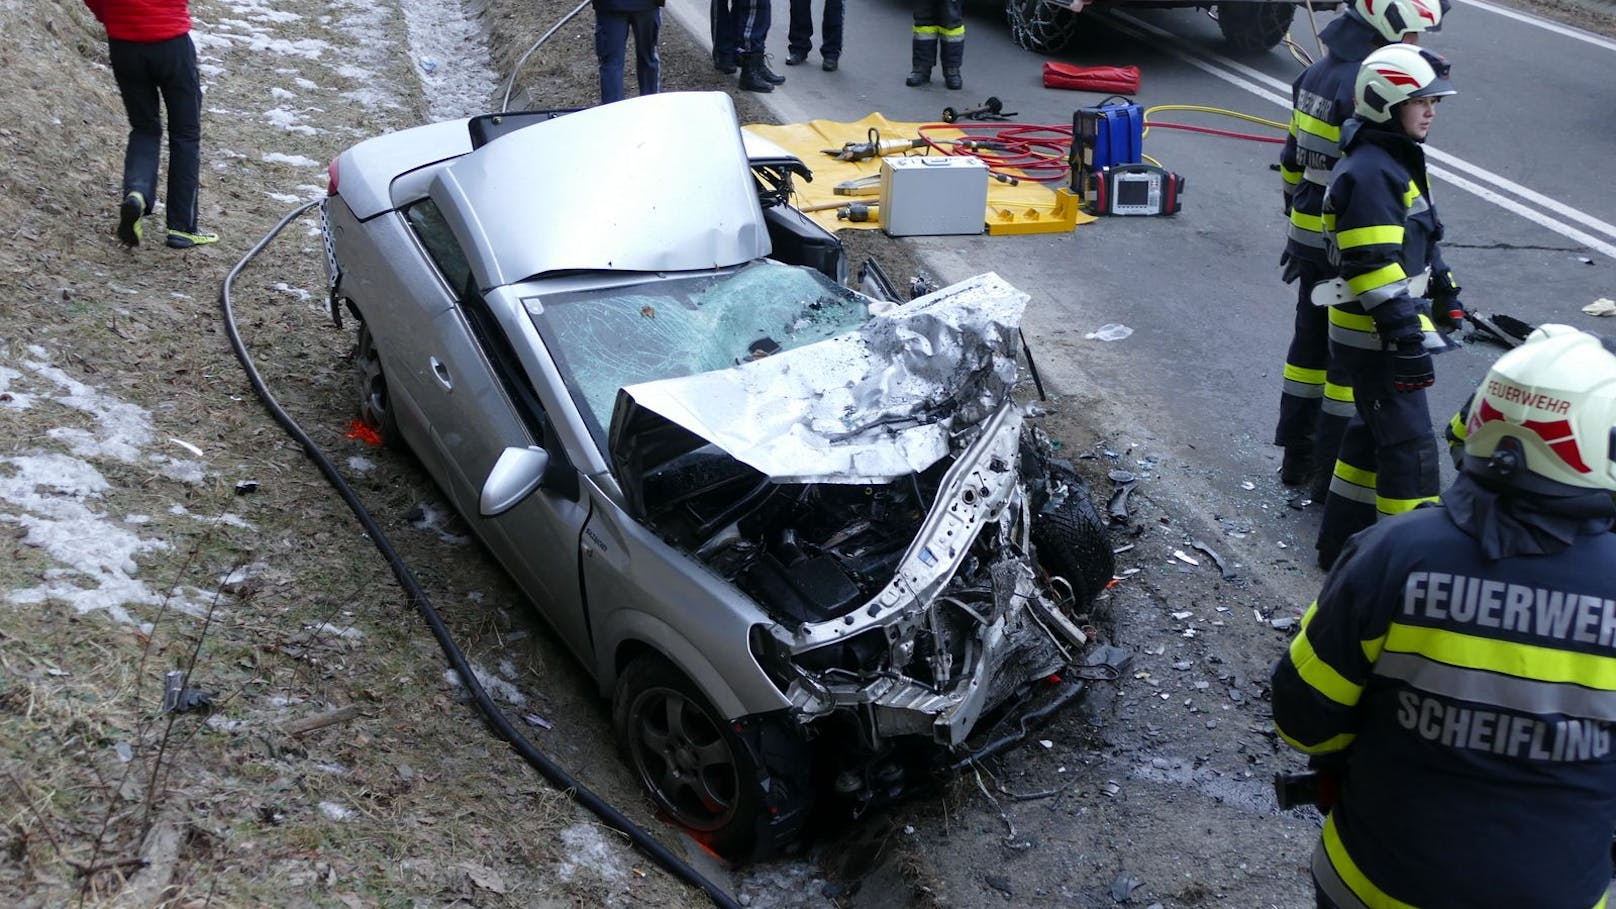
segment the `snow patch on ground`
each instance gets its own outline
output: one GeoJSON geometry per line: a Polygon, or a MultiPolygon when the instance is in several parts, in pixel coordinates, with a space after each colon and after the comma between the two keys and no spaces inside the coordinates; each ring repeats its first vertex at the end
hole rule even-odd
{"type": "Polygon", "coordinates": [[[322,163],[300,155],[292,155],[276,152],[270,152],[262,155],[261,160],[267,163],[280,163],[300,167],[322,167],[322,163]]]}
{"type": "Polygon", "coordinates": [[[576,824],[561,831],[560,837],[567,847],[570,858],[556,867],[556,874],[562,880],[571,880],[580,870],[587,869],[593,871],[606,881],[616,883],[623,879],[626,857],[621,854],[621,848],[605,838],[595,825],[576,824]]]}
{"type": "Polygon", "coordinates": [[[316,135],[321,131],[304,123],[303,114],[283,107],[277,107],[266,111],[264,115],[267,122],[271,125],[287,131],[308,135],[316,135]]]}
{"type": "MultiPolygon", "coordinates": [[[[0,391],[9,396],[10,412],[59,404],[69,424],[50,428],[43,437],[67,450],[37,449],[0,458],[0,517],[0,521],[23,529],[22,545],[42,550],[56,565],[42,573],[40,585],[7,591],[4,600],[21,606],[59,599],[81,614],[101,610],[120,623],[137,624],[126,607],[169,605],[195,615],[205,610],[191,599],[201,593],[187,588],[171,597],[155,592],[138,578],[137,556],[169,548],[165,541],[140,537],[134,530],[142,525],[136,520],[114,518],[92,506],[112,487],[91,460],[157,465],[159,472],[198,482],[206,475],[201,464],[145,452],[153,437],[149,412],[80,382],[50,362],[46,350],[33,345],[18,367],[0,366],[0,391]]],[[[25,435],[14,426],[6,435],[19,440],[25,435]]]]}
{"type": "MultiPolygon", "coordinates": [[[[472,662],[471,668],[476,680],[490,696],[516,706],[525,705],[525,697],[514,683],[495,674],[472,662]]],[[[452,668],[444,671],[444,679],[454,688],[461,689],[465,687],[458,672],[452,668]]]]}
{"type": "Polygon", "coordinates": [[[401,5],[407,27],[409,47],[428,102],[429,119],[436,121],[490,112],[496,103],[497,78],[486,62],[491,59],[490,49],[476,19],[460,0],[417,0],[401,5]]]}

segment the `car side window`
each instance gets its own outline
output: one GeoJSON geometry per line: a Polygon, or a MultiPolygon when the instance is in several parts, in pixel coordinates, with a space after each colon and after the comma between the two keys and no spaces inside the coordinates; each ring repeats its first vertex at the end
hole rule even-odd
{"type": "Polygon", "coordinates": [[[451,288],[460,289],[471,284],[471,269],[465,256],[441,212],[429,197],[412,204],[404,210],[405,217],[431,259],[451,288]]]}

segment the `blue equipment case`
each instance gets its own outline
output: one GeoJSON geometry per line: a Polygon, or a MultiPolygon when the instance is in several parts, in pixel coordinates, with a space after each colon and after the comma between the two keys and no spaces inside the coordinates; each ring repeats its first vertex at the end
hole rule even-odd
{"type": "Polygon", "coordinates": [[[1113,103],[1111,98],[1099,106],[1079,109],[1074,112],[1070,160],[1072,190],[1084,198],[1093,200],[1093,175],[1103,168],[1142,162],[1143,107],[1119,97],[1120,103],[1113,103]]]}

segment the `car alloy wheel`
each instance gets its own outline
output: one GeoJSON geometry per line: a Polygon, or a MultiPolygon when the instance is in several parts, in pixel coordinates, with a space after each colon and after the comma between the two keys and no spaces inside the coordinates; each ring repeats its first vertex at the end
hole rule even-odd
{"type": "Polygon", "coordinates": [[[614,722],[620,740],[637,775],[658,806],[679,824],[695,832],[701,841],[725,857],[744,859],[753,842],[762,804],[755,765],[746,747],[694,687],[677,669],[655,654],[637,658],[619,677],[614,699],[614,722]]]}
{"type": "Polygon", "coordinates": [[[390,406],[390,397],[378,350],[368,327],[363,321],[359,323],[356,350],[354,360],[359,372],[359,419],[364,426],[376,433],[384,444],[391,445],[398,441],[397,423],[390,406]]]}

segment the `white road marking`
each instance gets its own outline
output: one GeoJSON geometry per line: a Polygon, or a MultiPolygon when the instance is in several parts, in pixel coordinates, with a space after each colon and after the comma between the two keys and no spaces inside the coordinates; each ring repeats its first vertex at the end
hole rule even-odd
{"type": "Polygon", "coordinates": [[[1557,34],[1590,44],[1607,50],[1616,51],[1616,42],[1586,31],[1558,23],[1530,14],[1479,0],[1458,0],[1460,2],[1557,34]]]}
{"type": "MultiPolygon", "coordinates": [[[[1428,157],[1472,178],[1467,179],[1439,166],[1428,168],[1431,174],[1461,189],[1613,259],[1616,253],[1616,226],[1440,150],[1427,146],[1428,157]],[[1604,235],[1601,239],[1472,181],[1486,183],[1604,235]]],[[[1289,85],[1242,63],[1192,47],[1173,34],[1124,12],[1112,11],[1113,26],[1135,38],[1153,38],[1155,46],[1189,64],[1240,89],[1289,110],[1290,105],[1289,85]]]]}

